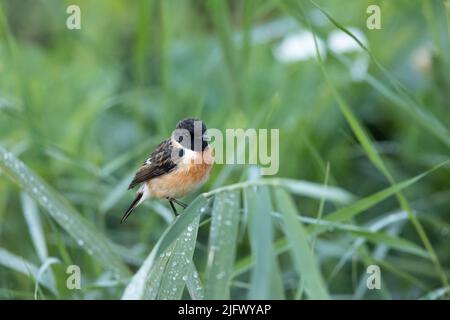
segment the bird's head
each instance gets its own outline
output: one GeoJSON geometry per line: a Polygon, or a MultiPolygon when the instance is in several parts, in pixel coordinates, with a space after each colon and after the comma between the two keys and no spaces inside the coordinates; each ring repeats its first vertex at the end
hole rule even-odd
{"type": "Polygon", "coordinates": [[[206,135],[206,126],[202,120],[193,118],[188,118],[178,122],[174,131],[172,134],[173,139],[182,145],[183,147],[188,148],[194,151],[203,151],[208,145],[209,138],[206,135]]]}

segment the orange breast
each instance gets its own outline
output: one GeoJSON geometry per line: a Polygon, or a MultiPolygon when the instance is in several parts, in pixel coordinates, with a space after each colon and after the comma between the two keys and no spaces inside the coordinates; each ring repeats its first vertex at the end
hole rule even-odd
{"type": "Polygon", "coordinates": [[[147,182],[147,187],[151,197],[161,198],[165,198],[169,197],[174,198],[180,198],[193,191],[194,191],[202,185],[208,179],[211,168],[212,168],[213,156],[212,150],[208,148],[202,153],[204,154],[199,153],[197,158],[190,159],[190,162],[178,165],[176,169],[168,174],[158,177],[147,182]],[[200,157],[203,161],[198,161],[200,157]]]}

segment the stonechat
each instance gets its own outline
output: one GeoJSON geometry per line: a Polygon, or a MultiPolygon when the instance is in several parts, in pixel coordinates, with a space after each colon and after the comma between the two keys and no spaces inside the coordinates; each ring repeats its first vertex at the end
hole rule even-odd
{"type": "Polygon", "coordinates": [[[133,211],[138,206],[144,201],[150,198],[167,199],[171,207],[176,215],[177,213],[174,203],[175,203],[186,209],[187,205],[177,199],[199,188],[209,177],[213,162],[213,153],[208,144],[208,138],[205,133],[207,129],[202,120],[192,118],[188,118],[179,122],[169,138],[161,142],[138,170],[135,175],[128,188],[128,190],[140,185],[135,198],[121,219],[122,224],[133,211]]]}

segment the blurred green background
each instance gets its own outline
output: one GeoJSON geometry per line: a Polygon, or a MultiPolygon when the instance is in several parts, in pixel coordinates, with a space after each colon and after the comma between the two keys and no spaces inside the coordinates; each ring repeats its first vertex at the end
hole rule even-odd
{"type": "MultiPolygon", "coordinates": [[[[280,167],[277,177],[314,182],[339,187],[357,197],[366,197],[395,183],[415,176],[450,158],[450,52],[449,1],[434,0],[356,1],[291,1],[174,1],[99,1],[1,0],[0,5],[0,145],[20,159],[69,203],[103,235],[117,245],[117,250],[132,272],[136,271],[164,231],[171,216],[167,203],[153,201],[138,209],[124,226],[118,221],[135,194],[126,190],[133,173],[160,140],[169,135],[178,120],[192,116],[201,118],[212,128],[280,128],[280,167]],[[366,8],[371,4],[380,5],[382,30],[368,30],[366,8]],[[75,3],[81,8],[81,30],[68,30],[66,7],[75,3]],[[345,115],[345,110],[350,111],[364,133],[359,137],[345,115]],[[316,59],[311,27],[322,49],[321,62],[316,59]],[[358,37],[371,54],[362,49],[338,25],[358,37]],[[361,144],[361,136],[370,139],[370,149],[361,144]],[[377,165],[377,158],[383,159],[384,166],[377,165]],[[331,15],[329,20],[319,8],[331,15]]],[[[376,218],[409,208],[418,218],[443,270],[437,272],[433,259],[385,249],[382,244],[368,244],[364,252],[355,249],[340,267],[338,262],[357,239],[345,231],[324,233],[317,241],[316,257],[332,298],[418,298],[436,289],[448,290],[442,275],[450,276],[450,172],[448,164],[405,190],[402,207],[394,196],[369,208],[351,222],[356,226],[362,226],[376,218]],[[359,281],[366,271],[362,256],[385,261],[383,277],[385,291],[366,291],[359,281]]],[[[100,265],[39,207],[40,229],[49,253],[39,255],[28,212],[36,203],[24,195],[24,190],[0,172],[0,298],[119,299],[126,284],[111,280],[100,265]],[[22,258],[40,268],[49,257],[56,257],[60,262],[52,265],[58,293],[43,286],[34,287],[37,280],[19,266],[22,258]],[[65,289],[66,268],[69,263],[80,265],[83,277],[81,290],[65,289]]],[[[254,177],[252,166],[216,165],[203,192],[254,177]]],[[[406,219],[389,227],[388,233],[424,247],[414,224],[406,219]]],[[[315,217],[321,202],[307,197],[294,197],[302,215],[315,217]]],[[[287,298],[302,297],[289,292],[299,279],[284,260],[281,272],[287,298]]],[[[206,257],[208,230],[201,229],[197,240],[198,268],[201,275],[206,257]]],[[[231,298],[245,298],[246,280],[237,279],[231,298]]],[[[324,202],[323,216],[337,208],[333,202],[324,202]]],[[[238,257],[244,257],[248,244],[237,242],[238,257]]]]}

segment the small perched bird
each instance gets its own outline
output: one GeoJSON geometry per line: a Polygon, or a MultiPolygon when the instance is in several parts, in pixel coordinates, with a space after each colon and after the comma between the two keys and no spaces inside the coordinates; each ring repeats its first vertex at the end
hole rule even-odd
{"type": "Polygon", "coordinates": [[[178,122],[175,129],[172,133],[171,137],[161,142],[138,170],[128,188],[128,190],[140,185],[135,198],[121,219],[122,224],[133,211],[138,206],[147,199],[152,198],[166,199],[170,202],[171,207],[175,214],[177,213],[174,203],[175,203],[186,209],[187,205],[176,199],[198,189],[208,178],[212,167],[213,157],[212,151],[208,144],[208,138],[206,135],[206,127],[202,120],[192,118],[188,118],[178,122]]]}

